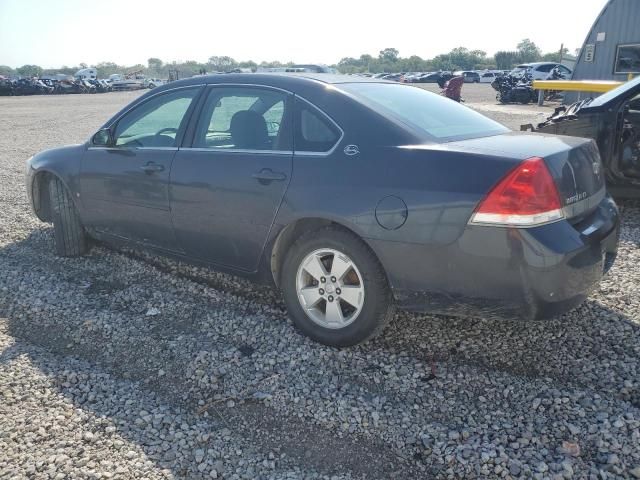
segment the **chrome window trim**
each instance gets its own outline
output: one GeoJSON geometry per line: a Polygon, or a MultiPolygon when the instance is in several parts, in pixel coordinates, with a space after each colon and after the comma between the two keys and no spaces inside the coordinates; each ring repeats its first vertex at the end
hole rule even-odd
{"type": "Polygon", "coordinates": [[[147,150],[177,151],[180,147],[128,147],[124,146],[120,147],[114,146],[116,147],[89,146],[87,150],[103,150],[124,151],[147,150]]]}
{"type": "Polygon", "coordinates": [[[183,147],[178,150],[183,150],[191,152],[200,152],[217,153],[221,154],[224,153],[247,154],[260,154],[283,155],[293,155],[293,151],[277,150],[262,150],[240,149],[229,149],[213,147],[208,148],[202,147],[183,147]]]}

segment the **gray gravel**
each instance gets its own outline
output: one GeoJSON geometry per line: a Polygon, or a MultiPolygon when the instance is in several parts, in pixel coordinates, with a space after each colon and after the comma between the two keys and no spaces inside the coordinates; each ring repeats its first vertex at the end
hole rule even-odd
{"type": "MultiPolygon", "coordinates": [[[[577,310],[551,321],[525,323],[441,317],[400,312],[382,337],[360,347],[338,350],[315,344],[293,330],[277,291],[251,285],[241,279],[137,252],[116,252],[100,246],[82,259],[64,259],[53,256],[52,231],[30,215],[23,188],[24,160],[39,150],[85,139],[109,116],[138,93],[116,93],[101,95],[0,98],[0,304],[0,478],[639,478],[640,474],[640,279],[640,203],[622,203],[624,222],[619,260],[596,292],[577,310]]],[[[488,85],[465,85],[469,105],[513,127],[541,116],[538,106],[497,109],[488,85]]]]}

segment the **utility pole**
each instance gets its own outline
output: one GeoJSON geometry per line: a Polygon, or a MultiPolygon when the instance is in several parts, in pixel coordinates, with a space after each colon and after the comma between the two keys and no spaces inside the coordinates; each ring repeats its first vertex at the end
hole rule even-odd
{"type": "Polygon", "coordinates": [[[563,57],[564,45],[565,44],[561,43],[561,46],[559,54],[559,63],[562,64],[563,57]]]}

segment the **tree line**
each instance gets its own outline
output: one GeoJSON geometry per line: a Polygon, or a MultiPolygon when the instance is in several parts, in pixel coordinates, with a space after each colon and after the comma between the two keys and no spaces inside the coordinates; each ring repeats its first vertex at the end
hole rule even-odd
{"type": "MultiPolygon", "coordinates": [[[[399,55],[399,51],[394,48],[386,48],[380,51],[377,57],[365,53],[357,58],[347,56],[332,66],[342,73],[421,71],[454,70],[473,70],[492,69],[507,70],[520,63],[539,61],[560,61],[560,51],[543,54],[540,48],[530,39],[523,39],[513,51],[498,51],[491,58],[483,50],[473,50],[463,47],[455,48],[447,53],[438,55],[431,59],[424,59],[416,55],[404,58],[399,55]]],[[[293,66],[293,62],[284,63],[279,61],[257,63],[253,61],[238,61],[228,56],[211,56],[205,63],[193,60],[166,63],[155,57],[149,58],[146,65],[139,64],[127,66],[109,62],[102,62],[91,66],[97,69],[99,78],[105,78],[115,73],[141,72],[148,76],[167,78],[171,72],[182,78],[205,72],[225,72],[240,68],[254,71],[259,67],[267,68],[293,66]]],[[[72,75],[81,68],[88,68],[86,63],[71,67],[67,66],[51,69],[44,69],[37,65],[24,65],[15,69],[0,64],[0,75],[17,75],[27,77],[59,73],[72,75]]],[[[562,57],[568,56],[568,49],[563,48],[562,57]]]]}

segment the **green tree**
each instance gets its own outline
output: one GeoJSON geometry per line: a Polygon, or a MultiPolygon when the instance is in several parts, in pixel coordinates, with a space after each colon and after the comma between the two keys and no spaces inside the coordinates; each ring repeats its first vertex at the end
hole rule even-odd
{"type": "Polygon", "coordinates": [[[392,64],[396,62],[399,56],[399,52],[397,49],[393,48],[385,48],[379,52],[379,60],[384,61],[382,62],[392,63],[392,64]]]}
{"type": "Polygon", "coordinates": [[[127,67],[120,66],[113,62],[101,62],[96,65],[97,73],[98,78],[105,78],[109,77],[109,75],[117,73],[124,73],[127,67]]]}
{"type": "MultiPolygon", "coordinates": [[[[553,62],[560,62],[560,51],[555,51],[557,52],[552,52],[546,53],[540,58],[544,61],[553,62]]],[[[562,52],[562,58],[566,58],[569,53],[569,49],[565,47],[562,52]]]]}
{"type": "Polygon", "coordinates": [[[520,56],[519,52],[515,51],[499,51],[495,53],[494,58],[496,65],[497,69],[502,70],[509,70],[513,68],[517,63],[520,63],[520,56]]]}
{"type": "Polygon", "coordinates": [[[162,70],[163,66],[163,62],[161,59],[154,57],[150,57],[147,61],[148,69],[154,72],[160,73],[162,70]]]}
{"type": "Polygon", "coordinates": [[[541,57],[541,51],[537,45],[532,41],[527,38],[521,41],[517,46],[517,49],[520,55],[520,62],[524,63],[531,62],[539,61],[541,57]]]}
{"type": "Polygon", "coordinates": [[[16,73],[21,76],[29,77],[38,76],[42,75],[43,70],[40,66],[36,65],[31,65],[27,64],[20,67],[16,69],[16,73]]]}
{"type": "Polygon", "coordinates": [[[14,74],[14,72],[13,68],[10,67],[5,65],[0,65],[0,75],[6,76],[14,74]]]}
{"type": "Polygon", "coordinates": [[[208,70],[219,71],[228,71],[233,69],[237,67],[237,62],[232,58],[228,56],[210,56],[207,63],[208,70]]]}

